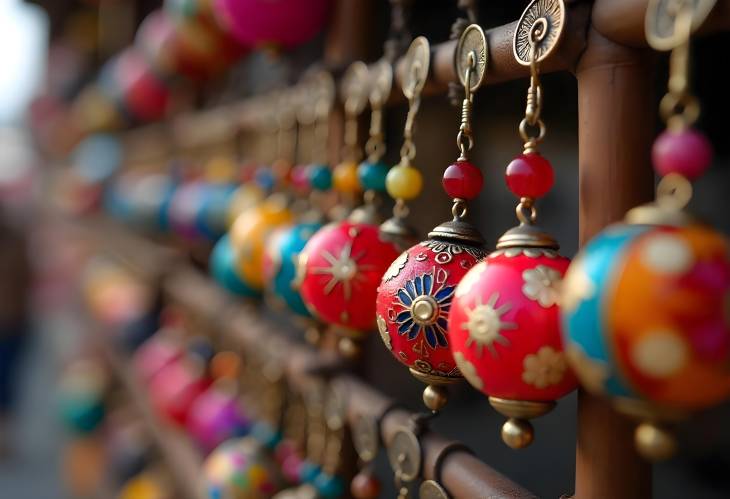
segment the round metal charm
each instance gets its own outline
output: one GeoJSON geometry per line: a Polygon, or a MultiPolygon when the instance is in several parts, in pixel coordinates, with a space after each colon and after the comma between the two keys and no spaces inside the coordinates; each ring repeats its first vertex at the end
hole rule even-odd
{"type": "Polygon", "coordinates": [[[370,66],[370,90],[369,99],[372,107],[382,106],[387,100],[392,90],[393,72],[391,64],[386,59],[382,59],[370,66]]]}
{"type": "Polygon", "coordinates": [[[418,439],[414,433],[408,429],[402,428],[396,432],[387,450],[389,461],[393,470],[400,474],[401,480],[408,482],[415,480],[418,476],[422,463],[421,448],[418,439]]]}
{"type": "Polygon", "coordinates": [[[347,107],[347,112],[356,115],[360,114],[364,109],[368,101],[370,90],[370,83],[369,70],[367,65],[361,61],[356,61],[349,66],[342,78],[340,89],[347,107]]]}
{"type": "Polygon", "coordinates": [[[697,30],[704,22],[716,4],[716,0],[650,0],[646,13],[645,22],[646,39],[650,46],[656,50],[668,51],[685,42],[687,36],[697,30]],[[681,11],[686,5],[691,11],[691,20],[690,33],[678,33],[676,29],[678,25],[678,17],[681,11]]]}
{"type": "Polygon", "coordinates": [[[416,95],[420,95],[422,89],[427,79],[430,65],[430,45],[427,39],[423,35],[414,39],[404,57],[404,62],[400,69],[402,71],[401,78],[403,91],[406,98],[411,99],[416,95]]]}
{"type": "Polygon", "coordinates": [[[462,85],[466,85],[465,78],[467,69],[470,65],[469,58],[474,57],[474,65],[469,83],[471,91],[475,91],[481,84],[487,69],[488,63],[488,45],[486,37],[481,27],[476,24],[471,24],[465,30],[460,38],[454,53],[454,63],[457,75],[462,85]]]}
{"type": "Polygon", "coordinates": [[[563,0],[533,0],[524,11],[516,27],[513,42],[513,53],[518,63],[528,67],[532,61],[533,45],[537,52],[535,62],[541,62],[551,54],[559,44],[564,30],[565,22],[565,8],[563,0]]]}
{"type": "Polygon", "coordinates": [[[443,487],[437,482],[433,480],[426,480],[421,483],[419,490],[419,499],[450,499],[449,495],[443,487]]]}

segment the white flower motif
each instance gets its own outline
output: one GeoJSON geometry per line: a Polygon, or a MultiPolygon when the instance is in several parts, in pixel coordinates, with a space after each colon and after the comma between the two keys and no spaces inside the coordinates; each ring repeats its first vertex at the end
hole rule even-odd
{"type": "Polygon", "coordinates": [[[561,286],[561,298],[560,305],[564,313],[573,313],[583,301],[590,299],[595,295],[596,287],[585,271],[582,257],[577,257],[569,267],[561,286]]]}
{"type": "Polygon", "coordinates": [[[542,346],[536,354],[530,354],[525,357],[523,361],[523,367],[522,380],[526,383],[540,389],[557,384],[561,382],[568,367],[564,354],[548,346],[542,346]]]}
{"type": "Polygon", "coordinates": [[[522,289],[523,294],[528,298],[538,302],[543,308],[548,308],[556,304],[560,298],[560,286],[562,279],[561,273],[553,268],[543,265],[538,265],[537,267],[525,270],[522,275],[524,282],[522,289]]]}
{"type": "Polygon", "coordinates": [[[404,252],[394,260],[386,271],[383,276],[383,281],[388,281],[396,277],[405,266],[408,260],[409,256],[408,252],[404,252]]]}
{"type": "Polygon", "coordinates": [[[479,281],[483,272],[487,266],[487,261],[481,261],[469,270],[459,282],[456,289],[455,295],[458,299],[470,293],[474,284],[479,281]]]}
{"type": "Polygon", "coordinates": [[[483,390],[483,381],[477,374],[475,366],[470,361],[466,359],[462,352],[454,352],[454,358],[456,363],[464,378],[475,388],[479,390],[483,390]]]}

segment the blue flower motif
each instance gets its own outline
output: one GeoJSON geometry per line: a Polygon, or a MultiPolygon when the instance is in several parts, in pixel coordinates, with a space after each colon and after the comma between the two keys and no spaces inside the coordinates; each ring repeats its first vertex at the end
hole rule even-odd
{"type": "Polygon", "coordinates": [[[452,299],[456,286],[435,283],[434,272],[428,272],[405,282],[404,286],[397,290],[397,303],[403,309],[393,318],[399,335],[407,335],[408,340],[414,340],[422,333],[426,342],[432,349],[448,347],[447,332],[448,323],[447,319],[452,299]]]}

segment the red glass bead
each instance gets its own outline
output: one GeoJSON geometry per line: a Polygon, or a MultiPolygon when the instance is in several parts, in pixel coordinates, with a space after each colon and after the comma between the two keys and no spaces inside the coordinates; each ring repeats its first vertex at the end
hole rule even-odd
{"type": "Polygon", "coordinates": [[[713,149],[705,135],[695,129],[690,128],[676,132],[668,130],[664,131],[655,141],[652,150],[652,158],[655,170],[659,175],[663,176],[672,173],[680,174],[691,181],[696,179],[706,171],[713,159],[713,149]]]}
{"type": "Polygon", "coordinates": [[[442,184],[446,192],[450,197],[468,200],[475,198],[481,190],[483,185],[483,176],[481,171],[474,165],[467,161],[460,160],[452,164],[445,170],[442,181],[442,184]]]}
{"type": "Polygon", "coordinates": [[[362,471],[353,478],[351,485],[351,493],[354,498],[359,499],[377,499],[380,495],[381,489],[381,485],[377,477],[371,471],[362,471]]]}
{"type": "Polygon", "coordinates": [[[538,198],[544,196],[551,188],[554,182],[554,173],[550,162],[538,153],[529,153],[520,155],[510,162],[505,171],[505,178],[508,188],[518,197],[538,198]]]}

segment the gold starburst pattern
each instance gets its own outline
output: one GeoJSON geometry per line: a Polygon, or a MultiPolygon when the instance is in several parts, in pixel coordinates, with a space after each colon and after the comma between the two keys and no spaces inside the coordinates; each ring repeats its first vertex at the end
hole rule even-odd
{"type": "Polygon", "coordinates": [[[342,248],[337,256],[326,250],[322,250],[321,257],[329,263],[329,267],[320,267],[314,268],[310,271],[316,275],[326,275],[330,277],[323,290],[326,295],[330,294],[338,285],[342,285],[343,292],[345,300],[349,301],[352,296],[353,284],[358,281],[364,281],[365,277],[360,272],[365,271],[372,270],[373,266],[369,265],[357,264],[365,256],[366,252],[362,251],[356,255],[352,254],[353,241],[349,240],[342,248]]]}
{"type": "Polygon", "coordinates": [[[501,334],[502,330],[509,329],[515,329],[517,325],[511,322],[506,322],[502,320],[502,316],[511,309],[510,303],[505,303],[498,307],[496,305],[499,298],[499,293],[495,292],[490,297],[486,304],[481,303],[481,296],[478,297],[474,308],[467,311],[468,319],[461,327],[469,332],[469,337],[466,342],[467,347],[476,344],[478,350],[478,354],[481,355],[483,347],[487,348],[493,356],[497,357],[497,353],[494,344],[498,343],[504,346],[509,345],[509,341],[501,334]]]}

